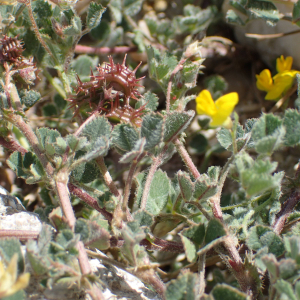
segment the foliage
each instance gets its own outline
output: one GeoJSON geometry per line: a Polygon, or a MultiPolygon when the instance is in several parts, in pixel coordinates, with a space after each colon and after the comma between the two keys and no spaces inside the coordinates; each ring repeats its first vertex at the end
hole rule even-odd
{"type": "MultiPolygon", "coordinates": [[[[87,256],[104,250],[111,265],[122,266],[139,278],[163,299],[173,300],[178,299],[300,299],[299,188],[299,165],[293,177],[289,176],[280,167],[276,154],[300,145],[300,112],[293,107],[277,114],[268,113],[240,122],[238,114],[231,120],[230,115],[239,101],[237,92],[223,94],[228,85],[220,75],[207,77],[204,83],[207,88],[199,92],[198,76],[204,66],[200,43],[195,37],[220,18],[218,1],[211,1],[212,5],[202,8],[191,1],[160,1],[172,8],[171,2],[178,4],[172,18],[160,14],[152,1],[130,0],[96,1],[82,7],[74,1],[58,1],[55,6],[44,0],[14,2],[3,1],[0,10],[3,24],[0,53],[1,68],[0,91],[0,141],[7,164],[19,179],[38,190],[39,198],[27,209],[36,205],[35,211],[43,221],[42,230],[29,238],[27,232],[8,233],[0,228],[0,297],[26,299],[29,278],[20,246],[22,241],[32,278],[38,282],[41,290],[61,284],[74,285],[88,293],[94,299],[104,299],[100,275],[92,272],[87,256]],[[185,165],[172,173],[166,166],[172,166],[176,151],[185,165]],[[230,158],[219,167],[210,156],[218,153],[230,158]],[[204,157],[202,166],[198,167],[189,154],[193,152],[204,157]],[[211,146],[206,130],[212,128],[218,144],[211,146]],[[82,37],[95,46],[92,50],[80,44],[82,37]],[[196,99],[196,112],[212,119],[195,116],[192,103],[196,99]],[[210,273],[212,280],[205,280],[205,271],[210,273]],[[160,272],[166,260],[169,268],[160,272]],[[232,275],[225,279],[226,267],[232,275]],[[162,258],[162,252],[173,255],[162,258]],[[144,60],[138,65],[138,56],[144,60]],[[194,123],[200,128],[195,130],[194,123]]],[[[269,92],[280,86],[272,100],[288,95],[298,71],[292,70],[291,58],[280,57],[277,63],[278,74],[273,77],[268,69],[257,75],[259,89],[269,92]],[[289,76],[288,83],[279,76],[289,76]]],[[[260,17],[273,25],[282,17],[275,5],[269,1],[237,0],[230,4],[248,17],[244,22],[233,9],[227,13],[227,21],[241,24],[260,17]]],[[[293,21],[299,23],[299,4],[295,3],[293,21]]]]}

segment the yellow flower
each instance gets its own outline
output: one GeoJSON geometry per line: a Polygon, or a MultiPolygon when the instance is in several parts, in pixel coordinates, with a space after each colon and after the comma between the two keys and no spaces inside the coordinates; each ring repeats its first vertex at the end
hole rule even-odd
{"type": "Polygon", "coordinates": [[[293,61],[293,58],[289,56],[288,56],[285,60],[283,55],[281,55],[276,61],[276,68],[278,73],[291,70],[293,61]]]}
{"type": "Polygon", "coordinates": [[[256,83],[257,89],[267,92],[265,99],[268,100],[277,100],[281,98],[292,86],[296,75],[300,71],[292,70],[291,71],[293,59],[292,57],[288,57],[285,59],[283,55],[277,59],[277,63],[276,67],[278,72],[279,73],[272,78],[270,70],[266,69],[262,71],[259,75],[256,75],[257,82],[256,83]]]}
{"type": "Polygon", "coordinates": [[[17,263],[18,255],[15,253],[11,259],[9,264],[5,271],[2,261],[0,261],[0,299],[12,295],[18,291],[23,289],[28,286],[30,275],[31,274],[27,273],[21,274],[18,278],[17,275],[17,263]]]}
{"type": "Polygon", "coordinates": [[[256,83],[258,89],[264,91],[268,92],[272,89],[273,85],[273,81],[270,70],[266,69],[265,69],[258,75],[256,75],[257,82],[256,83]]]}
{"type": "Polygon", "coordinates": [[[293,85],[294,79],[298,71],[292,71],[294,70],[290,71],[286,71],[281,73],[279,73],[273,77],[274,81],[273,87],[270,89],[265,98],[267,100],[277,100],[281,98],[292,86],[293,85]]]}
{"type": "Polygon", "coordinates": [[[238,94],[234,92],[222,96],[214,102],[210,93],[208,90],[204,90],[199,93],[196,99],[196,110],[199,115],[203,114],[208,116],[212,119],[209,126],[215,127],[224,125],[230,119],[229,117],[238,102],[238,94]]]}

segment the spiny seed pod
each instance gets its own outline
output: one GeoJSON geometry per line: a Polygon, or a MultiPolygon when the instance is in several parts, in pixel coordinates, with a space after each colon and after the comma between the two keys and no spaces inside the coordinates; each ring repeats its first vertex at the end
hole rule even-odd
{"type": "Polygon", "coordinates": [[[111,121],[116,122],[120,122],[129,123],[135,126],[140,127],[142,122],[141,116],[142,116],[145,109],[146,104],[137,109],[135,109],[129,105],[126,104],[122,106],[121,107],[120,102],[119,95],[117,94],[114,101],[111,100],[109,109],[102,107],[102,111],[106,111],[105,116],[109,118],[111,121]]]}
{"type": "Polygon", "coordinates": [[[107,88],[112,88],[116,90],[124,93],[126,100],[126,104],[129,105],[129,99],[132,98],[138,100],[137,96],[141,96],[137,89],[137,88],[142,86],[137,83],[144,77],[137,79],[135,74],[141,63],[132,71],[125,65],[127,55],[125,55],[124,59],[122,64],[115,64],[111,56],[108,57],[110,64],[105,64],[105,68],[99,67],[97,69],[100,75],[95,76],[95,79],[102,80],[106,80],[107,84],[107,88]]]}
{"type": "Polygon", "coordinates": [[[136,126],[140,126],[141,122],[141,116],[145,107],[145,105],[136,110],[130,106],[130,98],[138,101],[141,96],[137,88],[142,86],[138,82],[144,77],[136,79],[135,74],[140,64],[132,71],[125,65],[126,59],[126,54],[122,64],[115,64],[112,58],[109,55],[109,64],[107,64],[103,67],[97,67],[98,74],[94,74],[91,70],[90,80],[87,82],[82,82],[77,74],[77,87],[75,87],[75,91],[76,95],[71,95],[67,100],[71,102],[71,107],[75,108],[75,115],[86,108],[88,103],[91,110],[101,112],[113,121],[132,123],[136,126]]]}
{"type": "Polygon", "coordinates": [[[19,62],[23,58],[22,54],[23,50],[23,43],[16,37],[12,38],[5,35],[1,40],[0,38],[0,43],[2,46],[0,52],[0,59],[3,61],[14,62],[19,62]]]}

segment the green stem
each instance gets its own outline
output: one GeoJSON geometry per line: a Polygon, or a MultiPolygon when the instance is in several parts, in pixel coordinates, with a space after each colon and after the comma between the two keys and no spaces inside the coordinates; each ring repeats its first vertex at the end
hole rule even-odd
{"type": "Polygon", "coordinates": [[[54,79],[46,69],[47,68],[43,68],[43,73],[44,75],[50,83],[61,96],[65,99],[67,98],[66,94],[64,90],[62,88],[54,79]]]}

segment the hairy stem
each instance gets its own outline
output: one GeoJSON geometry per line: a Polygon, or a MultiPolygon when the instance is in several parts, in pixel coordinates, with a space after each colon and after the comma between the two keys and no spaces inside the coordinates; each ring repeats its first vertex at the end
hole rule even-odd
{"type": "Polygon", "coordinates": [[[95,54],[110,54],[125,53],[134,52],[138,50],[138,48],[136,47],[121,46],[117,47],[91,47],[80,45],[76,45],[75,49],[75,53],[95,54]]]}
{"type": "Polygon", "coordinates": [[[109,223],[111,223],[113,216],[111,213],[102,208],[98,205],[98,201],[87,193],[81,189],[77,187],[73,184],[72,183],[68,183],[68,187],[70,192],[71,193],[79,198],[87,204],[98,211],[99,212],[107,219],[109,223]]]}
{"type": "Polygon", "coordinates": [[[194,163],[191,158],[189,154],[185,148],[182,144],[182,142],[178,139],[176,139],[174,143],[178,152],[188,169],[195,179],[199,178],[200,176],[200,174],[194,163]]]}
{"type": "Polygon", "coordinates": [[[178,64],[174,69],[171,74],[169,79],[167,88],[166,103],[166,110],[168,114],[170,111],[171,95],[172,85],[173,79],[177,72],[178,72],[183,68],[183,64],[186,62],[187,58],[183,59],[181,59],[178,64]]]}
{"type": "Polygon", "coordinates": [[[26,7],[27,5],[30,20],[33,27],[33,31],[34,31],[37,38],[43,47],[49,55],[55,62],[57,64],[56,60],[52,53],[50,49],[43,39],[39,31],[39,29],[34,18],[34,17],[31,5],[31,0],[27,0],[25,3],[26,7]]]}
{"type": "MultiPolygon", "coordinates": [[[[68,174],[67,170],[61,169],[58,173],[56,177],[55,184],[56,191],[60,201],[63,213],[66,218],[69,225],[73,232],[75,226],[76,220],[69,196],[69,191],[67,185],[68,178],[68,174]]],[[[78,252],[78,260],[80,267],[82,275],[87,275],[92,273],[92,269],[88,260],[88,257],[83,244],[80,240],[76,245],[78,252]]],[[[104,299],[101,290],[97,287],[93,285],[93,291],[91,295],[94,300],[100,300],[104,299]]]]}
{"type": "Polygon", "coordinates": [[[17,127],[26,138],[28,142],[39,159],[45,171],[49,178],[51,177],[54,171],[53,167],[45,155],[40,149],[39,147],[39,143],[37,138],[30,126],[26,123],[20,115],[12,113],[11,113],[7,115],[4,115],[4,117],[7,121],[12,123],[13,125],[17,127]]]}
{"type": "Polygon", "coordinates": [[[275,233],[280,234],[288,217],[300,200],[300,190],[295,190],[297,191],[292,192],[290,196],[285,202],[282,206],[282,208],[278,214],[276,215],[276,219],[273,225],[273,229],[275,233]]]}
{"type": "Polygon", "coordinates": [[[74,229],[76,221],[76,220],[72,205],[71,204],[69,196],[69,191],[67,185],[68,175],[65,171],[60,171],[57,175],[57,177],[55,181],[55,186],[57,195],[58,195],[63,213],[67,220],[68,224],[73,231],[74,229]]]}
{"type": "Polygon", "coordinates": [[[37,239],[40,233],[39,231],[15,230],[0,229],[0,238],[7,238],[12,237],[17,238],[23,241],[25,241],[31,239],[37,239]]]}
{"type": "Polygon", "coordinates": [[[8,142],[7,140],[0,136],[0,145],[1,145],[6,148],[12,151],[17,151],[21,153],[23,155],[28,152],[28,151],[11,138],[10,138],[8,142]]]}

